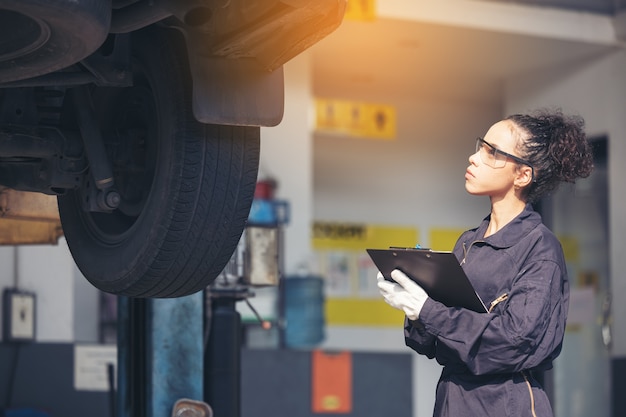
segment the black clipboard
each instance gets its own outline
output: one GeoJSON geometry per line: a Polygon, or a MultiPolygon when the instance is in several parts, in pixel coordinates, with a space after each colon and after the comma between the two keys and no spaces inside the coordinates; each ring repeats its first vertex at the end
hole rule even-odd
{"type": "Polygon", "coordinates": [[[393,269],[399,269],[423,288],[431,298],[449,307],[462,307],[478,312],[483,313],[488,311],[484,304],[474,289],[459,263],[455,255],[451,252],[434,251],[429,249],[399,248],[392,248],[388,249],[365,249],[375,264],[386,279],[393,281],[390,274],[393,269]]]}

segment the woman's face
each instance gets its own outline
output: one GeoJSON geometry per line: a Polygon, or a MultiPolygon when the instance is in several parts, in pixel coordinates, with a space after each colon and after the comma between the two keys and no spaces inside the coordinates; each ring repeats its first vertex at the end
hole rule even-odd
{"type": "MultiPolygon", "coordinates": [[[[491,162],[487,157],[491,149],[488,145],[484,145],[483,149],[476,152],[469,157],[470,164],[466,170],[465,179],[465,185],[466,189],[470,194],[477,195],[486,195],[498,199],[514,194],[516,179],[519,175],[520,171],[518,164],[509,157],[503,165],[495,168],[492,160],[491,162]]],[[[512,122],[506,120],[495,123],[488,131],[483,139],[495,148],[512,155],[519,156],[519,153],[516,148],[516,139],[513,134],[515,128],[512,122]]]]}

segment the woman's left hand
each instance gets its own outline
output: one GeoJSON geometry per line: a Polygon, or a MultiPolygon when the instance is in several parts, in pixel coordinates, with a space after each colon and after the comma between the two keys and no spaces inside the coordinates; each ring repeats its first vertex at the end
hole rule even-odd
{"type": "Polygon", "coordinates": [[[408,277],[401,271],[396,269],[391,272],[391,276],[395,282],[391,282],[385,279],[380,271],[377,276],[379,291],[387,303],[391,306],[404,312],[409,319],[413,321],[417,320],[424,304],[428,297],[427,293],[416,283],[408,277]]]}

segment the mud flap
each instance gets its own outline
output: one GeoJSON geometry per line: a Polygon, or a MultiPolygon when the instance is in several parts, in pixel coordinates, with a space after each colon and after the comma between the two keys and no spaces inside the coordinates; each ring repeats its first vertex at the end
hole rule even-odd
{"type": "Polygon", "coordinates": [[[271,72],[260,67],[255,59],[234,59],[204,56],[200,53],[201,44],[188,41],[190,65],[193,81],[193,112],[196,119],[203,123],[246,126],[276,126],[281,122],[284,110],[284,76],[282,66],[271,72]]]}

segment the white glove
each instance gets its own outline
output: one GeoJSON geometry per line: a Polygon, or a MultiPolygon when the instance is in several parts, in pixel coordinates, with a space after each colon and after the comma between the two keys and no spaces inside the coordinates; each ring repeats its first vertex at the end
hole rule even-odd
{"type": "Polygon", "coordinates": [[[418,319],[421,310],[428,297],[427,293],[420,286],[405,275],[402,271],[396,269],[391,272],[391,277],[397,282],[391,282],[385,279],[380,271],[377,276],[379,290],[384,299],[390,306],[403,311],[410,320],[414,321],[418,319]]]}

